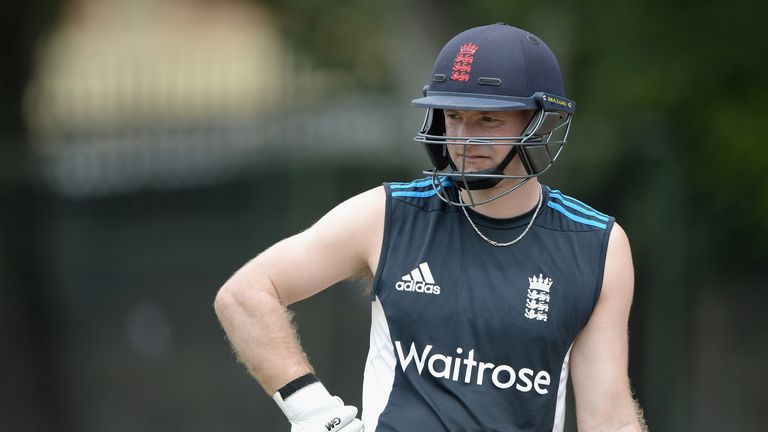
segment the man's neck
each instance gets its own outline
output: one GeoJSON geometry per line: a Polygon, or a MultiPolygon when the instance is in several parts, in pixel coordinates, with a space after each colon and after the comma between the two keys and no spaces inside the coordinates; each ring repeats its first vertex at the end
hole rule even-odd
{"type": "MultiPolygon", "coordinates": [[[[512,192],[486,203],[472,207],[473,210],[483,215],[494,218],[502,219],[516,217],[532,210],[538,205],[540,185],[536,178],[532,178],[517,189],[512,192]]],[[[463,201],[467,203],[471,202],[468,193],[472,193],[472,199],[476,202],[481,202],[505,191],[512,187],[521,180],[513,179],[505,179],[493,188],[481,190],[470,191],[462,190],[461,192],[463,201]]]]}

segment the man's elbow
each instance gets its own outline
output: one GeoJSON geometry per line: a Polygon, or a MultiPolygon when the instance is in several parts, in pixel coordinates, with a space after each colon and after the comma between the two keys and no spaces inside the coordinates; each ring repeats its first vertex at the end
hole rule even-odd
{"type": "Polygon", "coordinates": [[[237,302],[237,295],[234,289],[225,284],[217,292],[213,304],[215,312],[219,320],[223,320],[226,316],[230,314],[232,310],[236,309],[237,302]]]}
{"type": "Polygon", "coordinates": [[[257,314],[262,310],[273,307],[276,304],[280,304],[279,300],[275,294],[273,289],[271,294],[268,289],[254,285],[247,284],[242,281],[238,280],[234,277],[225,283],[218,291],[214,300],[214,309],[216,314],[220,321],[231,319],[243,314],[257,314]]]}
{"type": "Polygon", "coordinates": [[[611,403],[606,403],[600,410],[590,413],[577,413],[578,432],[645,432],[648,430],[641,410],[638,403],[632,397],[626,398],[618,397],[611,403]]]}

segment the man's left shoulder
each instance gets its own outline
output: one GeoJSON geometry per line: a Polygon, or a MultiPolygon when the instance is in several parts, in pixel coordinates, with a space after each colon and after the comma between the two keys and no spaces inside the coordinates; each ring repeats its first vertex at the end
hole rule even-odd
{"type": "Polygon", "coordinates": [[[580,200],[561,191],[547,186],[543,186],[546,193],[546,205],[551,216],[550,221],[557,229],[571,231],[607,231],[611,229],[615,219],[612,217],[596,209],[580,200]]]}

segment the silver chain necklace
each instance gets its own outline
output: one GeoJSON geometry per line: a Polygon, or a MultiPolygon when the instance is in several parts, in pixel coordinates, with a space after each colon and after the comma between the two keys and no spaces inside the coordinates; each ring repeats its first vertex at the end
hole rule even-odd
{"type": "MultiPolygon", "coordinates": [[[[484,240],[493,246],[498,247],[506,247],[515,244],[525,236],[532,226],[543,203],[543,195],[542,186],[539,184],[539,197],[536,209],[524,231],[516,238],[514,240],[504,243],[497,242],[485,236],[477,227],[468,214],[465,206],[460,206],[466,218],[476,233],[484,240]]],[[[459,202],[464,204],[460,191],[459,193],[459,202]]]]}

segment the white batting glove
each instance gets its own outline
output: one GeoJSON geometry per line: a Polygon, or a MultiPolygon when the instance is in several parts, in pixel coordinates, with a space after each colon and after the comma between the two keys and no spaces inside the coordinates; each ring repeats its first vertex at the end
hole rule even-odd
{"type": "Polygon", "coordinates": [[[332,396],[320,382],[315,382],[292,393],[284,399],[278,390],[272,397],[291,423],[291,432],[364,432],[363,422],[356,418],[358,410],[353,406],[345,406],[341,398],[332,396]]]}

